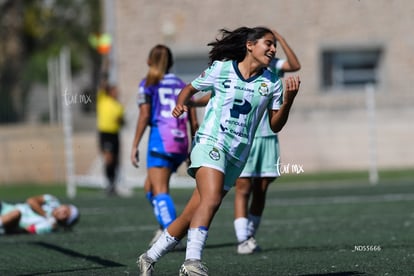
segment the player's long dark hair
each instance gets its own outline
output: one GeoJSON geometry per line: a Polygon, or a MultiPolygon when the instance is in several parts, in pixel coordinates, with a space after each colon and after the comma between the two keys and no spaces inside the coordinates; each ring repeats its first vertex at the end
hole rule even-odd
{"type": "Polygon", "coordinates": [[[268,33],[272,33],[272,31],[265,27],[256,27],[252,28],[246,27],[241,27],[231,31],[225,29],[221,29],[220,32],[222,36],[214,41],[207,44],[209,46],[213,46],[209,53],[209,66],[216,60],[235,60],[241,62],[245,58],[247,50],[246,45],[247,41],[255,42],[262,37],[268,33]]]}

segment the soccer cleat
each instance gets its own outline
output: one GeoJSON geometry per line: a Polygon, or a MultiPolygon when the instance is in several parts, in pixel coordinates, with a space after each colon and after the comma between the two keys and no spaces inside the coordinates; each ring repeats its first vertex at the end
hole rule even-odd
{"type": "Polygon", "coordinates": [[[182,276],[208,276],[208,270],[206,266],[199,260],[186,260],[182,265],[179,271],[179,275],[182,276]]]}
{"type": "Polygon", "coordinates": [[[149,244],[149,248],[150,247],[158,240],[161,235],[162,235],[163,231],[161,228],[158,228],[154,233],[154,235],[152,239],[149,244]]]}
{"type": "Polygon", "coordinates": [[[260,247],[258,246],[256,241],[254,237],[251,237],[246,240],[238,244],[237,251],[238,254],[252,254],[252,253],[260,251],[260,247]]]}
{"type": "Polygon", "coordinates": [[[140,255],[137,261],[138,267],[140,271],[140,276],[149,276],[153,275],[154,271],[154,266],[155,262],[144,253],[145,254],[140,255]]]}

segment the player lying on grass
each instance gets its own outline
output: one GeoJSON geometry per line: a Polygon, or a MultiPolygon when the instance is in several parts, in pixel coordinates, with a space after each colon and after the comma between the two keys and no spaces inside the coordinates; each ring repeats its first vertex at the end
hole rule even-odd
{"type": "Polygon", "coordinates": [[[60,228],[70,228],[78,222],[80,216],[78,208],[70,204],[61,204],[59,200],[54,196],[49,194],[45,194],[28,198],[25,203],[10,204],[0,200],[0,234],[26,233],[37,234],[41,234],[50,233],[59,229],[60,228]]]}

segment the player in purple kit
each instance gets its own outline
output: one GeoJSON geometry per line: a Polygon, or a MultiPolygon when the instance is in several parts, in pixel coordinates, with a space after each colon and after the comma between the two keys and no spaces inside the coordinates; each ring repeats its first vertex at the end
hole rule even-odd
{"type": "MultiPolygon", "coordinates": [[[[138,118],[130,156],[132,164],[138,168],[139,156],[138,148],[147,126],[150,126],[150,132],[148,140],[147,161],[147,177],[145,181],[145,186],[146,196],[153,207],[154,214],[160,226],[161,230],[166,228],[176,217],[176,212],[174,204],[169,192],[169,181],[171,176],[184,161],[188,158],[189,146],[189,140],[187,126],[190,121],[191,132],[193,136],[198,126],[195,110],[186,115],[176,118],[172,116],[172,110],[174,109],[178,95],[181,90],[186,84],[174,74],[169,72],[173,64],[173,58],[170,49],[164,45],[156,45],[151,50],[147,62],[149,69],[146,77],[141,82],[139,86],[138,96],[139,116],[138,118]]],[[[158,230],[155,239],[161,232],[158,230]]]]}

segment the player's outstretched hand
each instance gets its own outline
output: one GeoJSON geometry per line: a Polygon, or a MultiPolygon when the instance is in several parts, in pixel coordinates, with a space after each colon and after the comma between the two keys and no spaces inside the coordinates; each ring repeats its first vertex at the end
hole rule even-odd
{"type": "Polygon", "coordinates": [[[285,78],[285,83],[284,100],[288,102],[293,102],[293,101],[297,94],[299,90],[300,84],[301,82],[299,76],[289,76],[285,78]]]}

